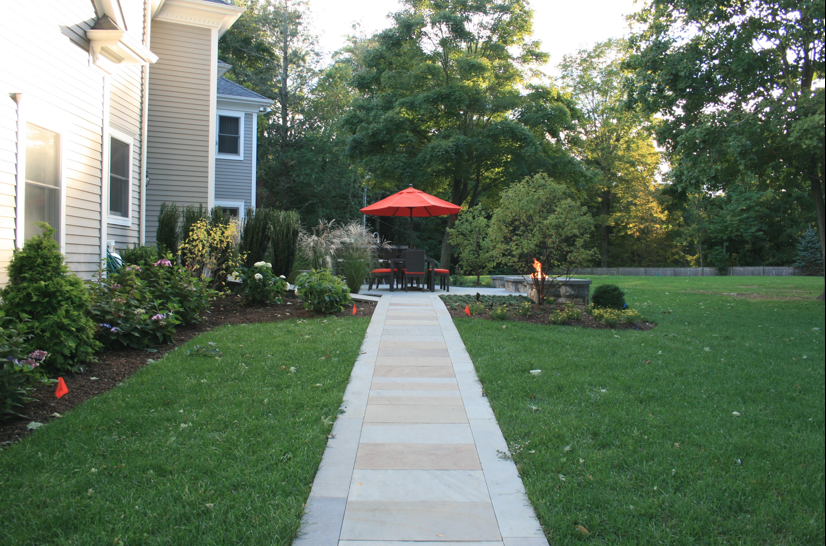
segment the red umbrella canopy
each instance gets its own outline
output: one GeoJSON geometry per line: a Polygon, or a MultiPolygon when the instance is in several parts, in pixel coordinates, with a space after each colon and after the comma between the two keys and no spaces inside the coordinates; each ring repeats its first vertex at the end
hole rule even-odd
{"type": "Polygon", "coordinates": [[[461,207],[424,192],[411,187],[405,189],[360,210],[363,214],[382,216],[424,217],[441,216],[460,213],[461,207]]]}

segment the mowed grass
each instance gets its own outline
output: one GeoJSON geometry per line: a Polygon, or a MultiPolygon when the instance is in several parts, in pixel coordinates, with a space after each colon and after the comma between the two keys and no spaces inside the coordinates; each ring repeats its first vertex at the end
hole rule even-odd
{"type": "Polygon", "coordinates": [[[778,277],[685,278],[593,277],[594,285],[613,282],[626,290],[626,301],[659,326],[650,331],[585,330],[562,326],[544,326],[463,319],[455,321],[472,358],[549,541],[554,545],[589,544],[634,545],[824,545],[824,302],[811,300],[823,291],[823,278],[778,277]],[[751,294],[747,297],[726,296],[721,293],[751,294]]]}
{"type": "Polygon", "coordinates": [[[289,545],[298,529],[303,509],[369,320],[332,318],[226,327],[204,334],[135,374],[117,388],[82,405],[0,453],[0,544],[29,545],[190,545],[289,545]],[[185,353],[197,345],[212,349],[211,342],[224,354],[221,359],[185,353]]]}

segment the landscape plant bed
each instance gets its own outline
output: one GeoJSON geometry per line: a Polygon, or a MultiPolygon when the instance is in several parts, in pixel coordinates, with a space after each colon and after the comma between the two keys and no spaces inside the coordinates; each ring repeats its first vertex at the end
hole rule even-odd
{"type": "MultiPolygon", "coordinates": [[[[282,304],[264,305],[241,305],[238,295],[227,295],[220,297],[213,302],[209,311],[202,315],[202,322],[177,328],[174,343],[161,345],[148,349],[123,349],[96,354],[97,361],[82,364],[82,371],[62,375],[70,392],[59,399],[54,396],[55,385],[41,385],[32,395],[35,400],[17,411],[24,416],[0,422],[0,447],[4,447],[21,439],[32,432],[27,426],[32,422],[45,423],[55,418],[56,413],[62,415],[86,400],[109,390],[146,364],[149,359],[158,360],[166,353],[202,333],[224,325],[251,324],[286,320],[314,318],[319,316],[304,309],[293,293],[284,296],[282,304]]],[[[356,305],[357,311],[355,316],[370,318],[377,305],[373,302],[358,301],[356,305]]],[[[342,318],[353,317],[352,307],[332,316],[342,318]]]]}
{"type": "MultiPolygon", "coordinates": [[[[453,319],[474,319],[491,320],[505,323],[509,321],[547,325],[551,325],[551,318],[554,313],[565,310],[565,305],[547,303],[539,306],[524,296],[480,296],[477,301],[484,308],[478,307],[474,309],[477,299],[476,295],[443,295],[441,297],[453,319]],[[502,306],[507,306],[507,319],[493,317],[492,312],[502,306]],[[530,313],[525,316],[518,314],[520,304],[532,303],[530,313]],[[466,314],[466,306],[471,308],[471,317],[466,314]]],[[[584,311],[584,306],[575,306],[581,312],[579,320],[569,319],[565,325],[574,327],[599,329],[638,330],[651,330],[657,325],[653,322],[641,321],[633,323],[620,323],[612,327],[602,323],[584,311]]]]}

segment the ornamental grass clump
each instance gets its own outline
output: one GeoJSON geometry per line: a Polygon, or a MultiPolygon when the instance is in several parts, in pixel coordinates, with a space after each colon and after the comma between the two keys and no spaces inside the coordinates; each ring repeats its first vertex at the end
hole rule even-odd
{"type": "Polygon", "coordinates": [[[352,302],[348,288],[342,279],[334,275],[327,268],[300,274],[296,280],[296,294],[301,300],[305,308],[316,313],[325,314],[330,314],[342,311],[345,307],[352,302]]]}
{"type": "Polygon", "coordinates": [[[8,266],[9,283],[0,293],[4,313],[18,324],[29,320],[26,329],[31,338],[27,342],[28,346],[46,351],[49,355],[42,364],[47,374],[73,370],[82,362],[92,360],[94,352],[101,347],[95,339],[96,326],[89,314],[92,301],[90,292],[79,277],[73,274],[65,264],[57,242],[53,237],[55,230],[44,222],[36,224],[43,229],[43,233],[26,241],[22,250],[15,251],[8,266]]]}
{"type": "Polygon", "coordinates": [[[287,289],[286,279],[282,276],[274,276],[272,263],[261,261],[254,263],[251,268],[239,267],[234,275],[242,282],[240,295],[245,304],[260,304],[283,303],[282,297],[287,289]]]}

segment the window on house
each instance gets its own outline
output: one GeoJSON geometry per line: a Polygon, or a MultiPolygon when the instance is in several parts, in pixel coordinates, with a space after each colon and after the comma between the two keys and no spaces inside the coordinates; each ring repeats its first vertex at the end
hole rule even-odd
{"type": "Polygon", "coordinates": [[[223,214],[235,220],[238,220],[239,216],[239,208],[237,207],[222,207],[222,210],[223,214]]]}
{"type": "Polygon", "coordinates": [[[109,193],[110,207],[109,214],[116,217],[129,218],[130,168],[131,148],[130,144],[112,137],[110,148],[110,170],[109,193]]]}
{"type": "Polygon", "coordinates": [[[219,115],[218,132],[218,154],[241,155],[241,118],[236,116],[219,115]]]}
{"type": "Polygon", "coordinates": [[[60,176],[60,135],[31,124],[27,124],[25,187],[25,222],[24,235],[26,239],[40,234],[44,231],[34,223],[39,222],[46,222],[56,230],[55,235],[56,240],[60,240],[61,185],[60,176]]]}

